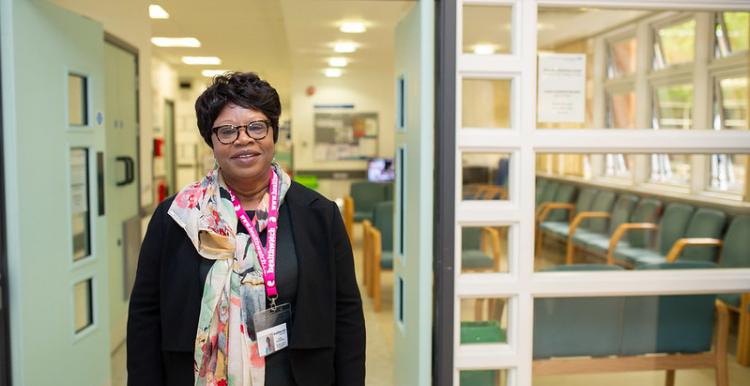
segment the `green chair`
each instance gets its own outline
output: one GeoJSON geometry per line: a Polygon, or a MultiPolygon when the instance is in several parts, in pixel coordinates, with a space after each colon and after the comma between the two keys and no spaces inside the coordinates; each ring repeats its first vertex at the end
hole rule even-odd
{"type": "Polygon", "coordinates": [[[546,186],[549,181],[548,179],[538,177],[536,181],[535,201],[535,205],[539,205],[546,186]]]}
{"type": "MultiPolygon", "coordinates": [[[[534,301],[533,356],[535,360],[555,357],[600,356],[616,355],[620,352],[621,324],[624,297],[594,297],[592,298],[539,298],[534,301]]],[[[558,266],[552,267],[544,271],[623,271],[622,267],[602,264],[581,264],[580,265],[558,266]]]]}
{"type": "Polygon", "coordinates": [[[575,218],[571,221],[568,232],[565,236],[568,240],[566,251],[566,264],[573,264],[574,245],[570,239],[580,230],[587,231],[593,233],[605,233],[607,230],[607,224],[609,213],[614,205],[615,193],[611,191],[601,191],[597,193],[589,211],[583,211],[576,214],[575,218]]]}
{"type": "Polygon", "coordinates": [[[490,227],[464,227],[462,230],[462,258],[461,265],[462,271],[499,271],[500,255],[500,237],[497,229],[490,227]]]}
{"type": "Polygon", "coordinates": [[[575,214],[589,211],[599,190],[591,188],[584,188],[579,193],[575,203],[563,202],[545,203],[543,208],[539,213],[536,220],[537,226],[535,250],[538,253],[542,249],[544,235],[551,235],[563,239],[567,238],[569,224],[575,214]],[[562,214],[562,217],[558,216],[556,221],[549,218],[556,212],[562,214]]]}
{"type": "MultiPolygon", "coordinates": [[[[568,238],[568,243],[572,242],[576,247],[580,247],[588,251],[598,255],[605,256],[609,245],[610,238],[617,228],[622,224],[628,222],[638,202],[638,197],[630,194],[624,194],[619,196],[613,207],[612,212],[602,215],[609,219],[608,227],[606,233],[600,233],[584,229],[578,229],[573,236],[568,238]]],[[[567,249],[572,249],[569,245],[567,249]]],[[[607,262],[611,264],[614,262],[607,262]]]]}
{"type": "Polygon", "coordinates": [[[386,200],[386,184],[367,181],[356,181],[351,183],[350,192],[350,196],[352,197],[354,205],[354,211],[353,218],[355,222],[360,222],[364,220],[368,220],[372,221],[373,212],[375,205],[386,200]]]}
{"type": "Polygon", "coordinates": [[[537,203],[537,210],[544,203],[553,201],[556,194],[558,188],[560,184],[555,181],[549,181],[545,184],[544,184],[542,192],[537,203]]]}
{"type": "MultiPolygon", "coordinates": [[[[719,266],[723,268],[750,268],[750,216],[739,215],[732,220],[724,236],[719,266]]],[[[745,366],[750,366],[750,293],[744,294],[722,294],[718,295],[719,300],[731,310],[739,314],[737,345],[737,362],[745,366]]]]}
{"type": "Polygon", "coordinates": [[[376,312],[380,310],[381,306],[381,270],[393,270],[394,251],[393,246],[394,206],[392,200],[379,203],[375,206],[372,226],[367,228],[370,232],[368,244],[372,249],[372,253],[366,253],[373,259],[368,263],[372,277],[367,282],[371,284],[368,289],[370,294],[374,299],[374,308],[376,312]]]}
{"type": "Polygon", "coordinates": [[[678,203],[671,203],[666,207],[658,225],[651,223],[629,224],[623,224],[621,232],[615,232],[612,239],[608,253],[608,261],[615,259],[622,261],[629,265],[634,266],[639,264],[639,259],[643,260],[652,257],[666,257],[672,247],[677,240],[683,237],[687,228],[690,219],[695,209],[690,205],[678,203]],[[626,246],[619,246],[619,240],[626,232],[634,229],[647,230],[653,231],[658,230],[658,236],[656,249],[651,249],[650,246],[637,247],[632,245],[626,246]]]}

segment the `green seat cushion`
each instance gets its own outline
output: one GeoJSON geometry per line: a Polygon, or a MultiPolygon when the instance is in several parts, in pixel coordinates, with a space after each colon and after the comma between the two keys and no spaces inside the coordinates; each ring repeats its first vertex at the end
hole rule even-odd
{"type": "MultiPolygon", "coordinates": [[[[608,252],[610,241],[610,237],[606,235],[595,233],[587,235],[587,237],[581,240],[582,245],[591,251],[604,254],[608,252]]],[[[630,248],[629,243],[621,239],[618,244],[618,248],[630,248]]],[[[574,241],[578,235],[578,231],[574,237],[574,241]]]]}
{"type": "Polygon", "coordinates": [[[506,335],[506,331],[500,326],[500,322],[496,320],[489,320],[487,321],[462,321],[460,325],[460,340],[461,344],[486,343],[503,343],[507,341],[506,335]]]}
{"type": "Polygon", "coordinates": [[[636,262],[638,269],[646,269],[640,267],[644,266],[651,266],[660,264],[667,263],[666,257],[658,255],[654,253],[655,254],[644,255],[646,256],[640,256],[636,262]]]}
{"type": "Polygon", "coordinates": [[[597,232],[593,232],[585,229],[576,229],[576,233],[573,236],[573,242],[578,245],[589,246],[591,242],[597,238],[606,238],[606,236],[602,234],[597,232]]]}
{"type": "Polygon", "coordinates": [[[540,229],[545,232],[554,234],[563,237],[567,237],[569,228],[567,222],[553,222],[544,222],[540,225],[540,229]]]}
{"type": "Polygon", "coordinates": [[[393,268],[393,264],[394,256],[393,252],[389,251],[382,251],[381,254],[381,262],[380,260],[381,269],[388,270],[392,270],[393,268]]]}
{"type": "Polygon", "coordinates": [[[639,265],[641,260],[645,260],[657,257],[664,258],[664,256],[655,251],[649,249],[621,246],[618,245],[614,252],[614,258],[625,261],[635,265],[639,265]]]}
{"type": "Polygon", "coordinates": [[[462,268],[475,269],[494,268],[494,261],[492,257],[487,255],[480,250],[472,250],[462,250],[462,268]]]}

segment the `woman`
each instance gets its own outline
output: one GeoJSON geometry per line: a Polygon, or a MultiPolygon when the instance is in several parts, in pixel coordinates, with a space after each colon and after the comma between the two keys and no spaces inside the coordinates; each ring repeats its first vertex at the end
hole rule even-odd
{"type": "Polygon", "coordinates": [[[352,250],[338,209],[332,201],[290,180],[289,176],[273,161],[281,108],[277,91],[253,73],[232,73],[217,77],[195,103],[199,132],[213,151],[217,165],[207,176],[159,204],[150,222],[142,247],[130,302],[127,341],[129,385],[364,385],[365,333],[361,302],[354,274],[352,250]]]}

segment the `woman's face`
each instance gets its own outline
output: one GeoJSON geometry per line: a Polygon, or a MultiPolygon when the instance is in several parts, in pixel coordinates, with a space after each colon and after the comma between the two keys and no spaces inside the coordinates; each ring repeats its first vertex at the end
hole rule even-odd
{"type": "Polygon", "coordinates": [[[232,144],[224,144],[219,141],[216,134],[211,135],[214,156],[222,170],[223,177],[231,184],[239,185],[255,181],[260,178],[267,178],[269,169],[274,156],[275,146],[273,139],[273,128],[269,127],[267,135],[262,140],[256,140],[248,136],[244,126],[253,121],[268,120],[267,116],[259,111],[245,108],[229,103],[222,110],[214,122],[212,128],[224,125],[244,125],[239,131],[239,136],[232,144]]]}

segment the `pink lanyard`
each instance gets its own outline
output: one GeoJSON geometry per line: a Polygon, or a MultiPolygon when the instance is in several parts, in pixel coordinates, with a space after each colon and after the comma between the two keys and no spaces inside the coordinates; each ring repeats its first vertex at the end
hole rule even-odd
{"type": "Polygon", "coordinates": [[[266,250],[264,250],[260,237],[255,227],[257,213],[251,222],[247,214],[243,209],[239,201],[231,189],[227,188],[233,203],[234,208],[239,219],[248,232],[259,259],[268,296],[275,304],[275,300],[278,296],[275,279],[276,247],[279,207],[279,179],[276,173],[272,169],[271,174],[269,193],[270,197],[268,217],[266,250]]]}

